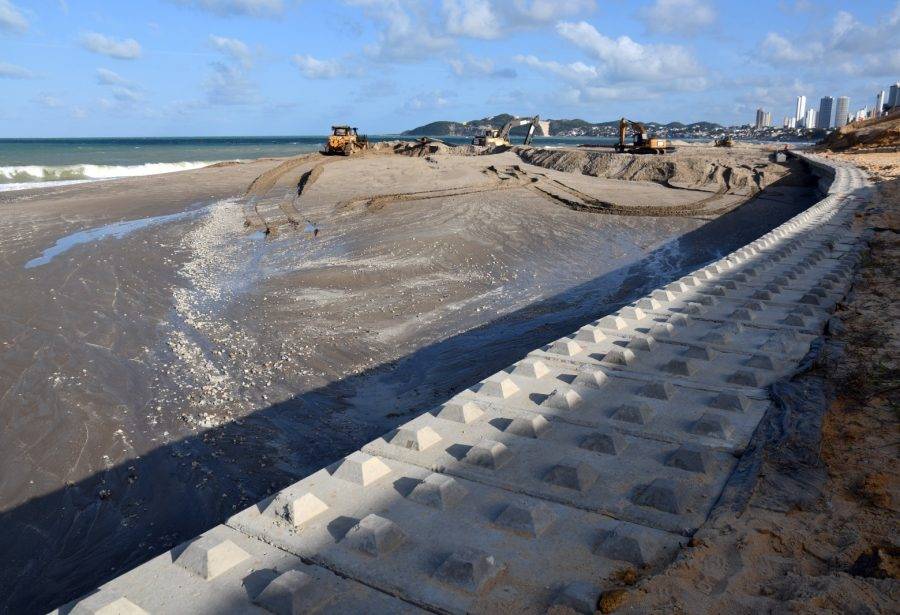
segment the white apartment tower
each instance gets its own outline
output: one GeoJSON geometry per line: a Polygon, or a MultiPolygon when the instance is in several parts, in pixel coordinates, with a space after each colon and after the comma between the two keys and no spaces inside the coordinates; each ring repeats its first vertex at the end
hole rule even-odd
{"type": "Polygon", "coordinates": [[[806,97],[801,95],[797,97],[796,109],[795,118],[798,123],[803,121],[806,113],[806,97]]]}
{"type": "Polygon", "coordinates": [[[882,115],[885,102],[885,96],[886,94],[884,90],[882,90],[876,94],[875,105],[872,116],[875,117],[879,117],[882,115]]]}
{"type": "Polygon", "coordinates": [[[808,108],[806,112],[804,120],[804,127],[809,128],[814,128],[816,125],[816,119],[817,113],[814,108],[808,108]]]}
{"type": "Polygon", "coordinates": [[[840,128],[848,123],[849,115],[849,105],[850,101],[849,97],[841,96],[837,100],[834,125],[836,128],[840,128]]]}

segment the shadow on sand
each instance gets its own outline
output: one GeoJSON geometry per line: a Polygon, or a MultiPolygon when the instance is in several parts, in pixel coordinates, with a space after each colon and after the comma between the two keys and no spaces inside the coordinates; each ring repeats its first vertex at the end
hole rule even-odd
{"type": "Polygon", "coordinates": [[[748,243],[815,202],[814,179],[789,176],[749,202],[654,251],[637,263],[624,267],[465,332],[418,349],[403,358],[348,377],[259,410],[247,417],[159,447],[140,457],[0,513],[0,551],[5,555],[0,577],[0,610],[9,613],[42,613],[89,591],[102,583],[221,522],[235,512],[333,462],[386,431],[384,422],[365,430],[335,431],[321,426],[335,426],[335,421],[321,422],[321,412],[339,413],[377,381],[382,390],[402,392],[417,389],[434,403],[424,406],[397,399],[386,426],[398,425],[517,360],[535,348],[564,335],[665,283],[748,243]],[[275,461],[272,444],[292,448],[290,463],[275,461]],[[780,200],[770,197],[790,185],[791,198],[780,200]]]}

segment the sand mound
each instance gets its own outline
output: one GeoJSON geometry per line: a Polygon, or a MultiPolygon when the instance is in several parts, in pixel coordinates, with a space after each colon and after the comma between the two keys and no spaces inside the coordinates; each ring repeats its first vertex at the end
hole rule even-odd
{"type": "Polygon", "coordinates": [[[843,150],[847,149],[860,150],[869,148],[900,147],[900,111],[895,111],[892,115],[881,118],[875,118],[853,123],[835,130],[819,143],[822,149],[837,150],[843,150]]]}
{"type": "Polygon", "coordinates": [[[740,159],[733,156],[710,155],[709,148],[693,153],[679,153],[657,156],[613,153],[609,151],[553,150],[517,147],[513,148],[522,160],[530,164],[561,171],[578,173],[612,179],[661,183],[672,187],[744,195],[754,194],[784,175],[786,171],[785,167],[755,158],[740,159]]]}

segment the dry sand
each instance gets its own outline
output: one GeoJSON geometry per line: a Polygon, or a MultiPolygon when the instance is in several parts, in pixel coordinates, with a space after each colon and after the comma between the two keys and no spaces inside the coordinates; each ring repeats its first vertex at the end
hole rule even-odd
{"type": "Polygon", "coordinates": [[[44,612],[222,520],[231,512],[331,462],[379,434],[549,341],[665,281],[747,243],[814,201],[813,187],[799,169],[768,164],[764,150],[740,153],[779,178],[753,200],[721,190],[716,208],[684,209],[711,196],[708,179],[696,190],[667,187],[664,183],[597,178],[530,165],[515,151],[469,156],[406,147],[408,156],[379,153],[349,159],[308,156],[3,196],[0,241],[0,294],[5,298],[0,330],[0,463],[4,469],[0,483],[0,546],[6,558],[0,574],[0,611],[44,612]],[[65,234],[118,222],[187,211],[195,214],[75,247],[40,266],[23,267],[65,234]],[[672,215],[657,217],[576,211],[558,191],[625,207],[672,207],[672,215]],[[305,230],[308,221],[320,229],[317,238],[305,230]],[[307,177],[301,196],[294,198],[300,178],[307,177]]]}

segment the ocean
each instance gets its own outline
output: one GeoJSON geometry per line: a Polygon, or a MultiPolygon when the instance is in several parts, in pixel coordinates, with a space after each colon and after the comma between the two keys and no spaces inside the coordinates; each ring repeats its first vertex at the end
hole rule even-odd
{"type": "MultiPolygon", "coordinates": [[[[251,160],[266,157],[284,157],[320,150],[326,136],[278,136],[274,137],[190,137],[168,138],[94,138],[72,139],[0,139],[0,192],[48,187],[126,177],[149,175],[194,169],[218,162],[251,160]]],[[[581,143],[602,144],[612,140],[582,137],[537,137],[534,144],[544,146],[573,146],[581,143]]],[[[435,137],[452,144],[466,144],[472,140],[468,137],[435,137]]],[[[369,136],[372,141],[416,138],[394,135],[369,136]]],[[[521,138],[513,137],[513,142],[521,142],[521,138]]]]}

